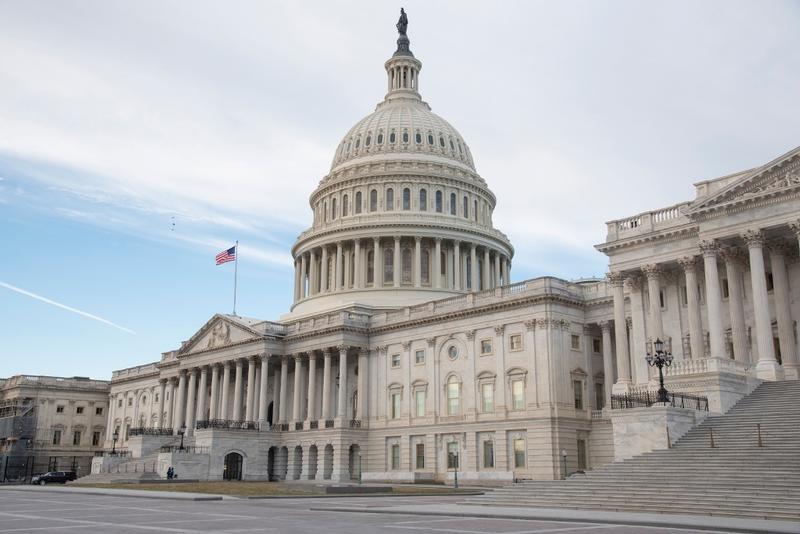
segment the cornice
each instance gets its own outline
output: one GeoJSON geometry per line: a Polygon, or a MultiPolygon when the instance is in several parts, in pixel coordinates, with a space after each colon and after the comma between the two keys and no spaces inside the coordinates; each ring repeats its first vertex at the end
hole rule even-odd
{"type": "Polygon", "coordinates": [[[636,235],[606,243],[595,245],[595,249],[606,254],[611,251],[623,248],[628,248],[651,242],[670,242],[685,238],[699,235],[699,225],[694,223],[690,223],[644,234],[636,235]]]}

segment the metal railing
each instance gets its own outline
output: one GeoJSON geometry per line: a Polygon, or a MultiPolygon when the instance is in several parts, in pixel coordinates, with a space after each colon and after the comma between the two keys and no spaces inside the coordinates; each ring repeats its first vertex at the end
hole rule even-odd
{"type": "Polygon", "coordinates": [[[361,428],[362,426],[362,422],[361,420],[357,420],[353,419],[355,420],[350,420],[349,425],[350,428],[361,428]]]}
{"type": "Polygon", "coordinates": [[[152,436],[165,436],[173,434],[173,428],[163,428],[141,427],[134,427],[129,430],[129,436],[143,436],[147,435],[152,436]]]}
{"type": "MultiPolygon", "coordinates": [[[[658,402],[658,393],[650,391],[643,391],[634,393],[619,395],[611,395],[611,409],[627,409],[652,406],[658,402]]],[[[708,411],[708,401],[707,397],[681,393],[667,392],[669,404],[674,407],[693,409],[700,411],[708,411]]]]}
{"type": "Polygon", "coordinates": [[[280,423],[276,425],[275,424],[277,432],[278,431],[288,431],[289,429],[289,424],[287,423],[280,423]]]}
{"type": "Polygon", "coordinates": [[[311,421],[310,422],[310,429],[318,429],[319,427],[319,423],[317,420],[313,420],[311,421]]]}
{"type": "Polygon", "coordinates": [[[118,448],[114,450],[99,450],[94,452],[94,457],[126,457],[130,456],[130,450],[123,448],[118,448]]]}
{"type": "Polygon", "coordinates": [[[174,453],[197,454],[209,454],[210,450],[209,446],[189,446],[171,445],[161,446],[160,452],[165,453],[174,453]]]}
{"type": "Polygon", "coordinates": [[[214,419],[210,420],[201,420],[196,422],[196,429],[211,429],[234,430],[239,430],[256,431],[260,430],[260,422],[256,421],[238,420],[214,419]]]}
{"type": "Polygon", "coordinates": [[[325,420],[325,429],[334,428],[334,420],[325,420]]]}

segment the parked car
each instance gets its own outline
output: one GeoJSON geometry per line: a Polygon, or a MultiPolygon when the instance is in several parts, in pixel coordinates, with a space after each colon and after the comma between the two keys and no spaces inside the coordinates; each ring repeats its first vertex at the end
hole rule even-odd
{"type": "Polygon", "coordinates": [[[76,480],[77,477],[75,472],[71,471],[52,471],[39,475],[33,476],[31,480],[31,484],[44,485],[51,483],[59,483],[64,484],[69,481],[76,480]]]}

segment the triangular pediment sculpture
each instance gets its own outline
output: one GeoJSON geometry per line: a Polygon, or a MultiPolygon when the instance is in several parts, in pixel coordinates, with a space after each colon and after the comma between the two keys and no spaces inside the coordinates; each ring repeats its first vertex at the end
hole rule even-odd
{"type": "Polygon", "coordinates": [[[263,335],[256,330],[231,317],[217,313],[196,333],[184,343],[179,351],[179,355],[200,352],[222,348],[250,340],[262,339],[263,335]]]}
{"type": "Polygon", "coordinates": [[[800,146],[778,158],[745,174],[717,192],[699,201],[687,211],[687,216],[738,205],[790,192],[800,192],[800,146]]]}

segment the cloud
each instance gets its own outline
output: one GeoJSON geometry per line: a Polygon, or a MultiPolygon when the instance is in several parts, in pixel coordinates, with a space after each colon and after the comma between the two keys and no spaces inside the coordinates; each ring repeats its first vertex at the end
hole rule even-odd
{"type": "Polygon", "coordinates": [[[0,282],[0,286],[18,293],[51,305],[99,322],[106,324],[123,331],[132,334],[136,333],[134,331],[103,318],[92,314],[69,306],[52,300],[43,296],[33,293],[12,285],[8,284],[4,282],[0,282]]]}

